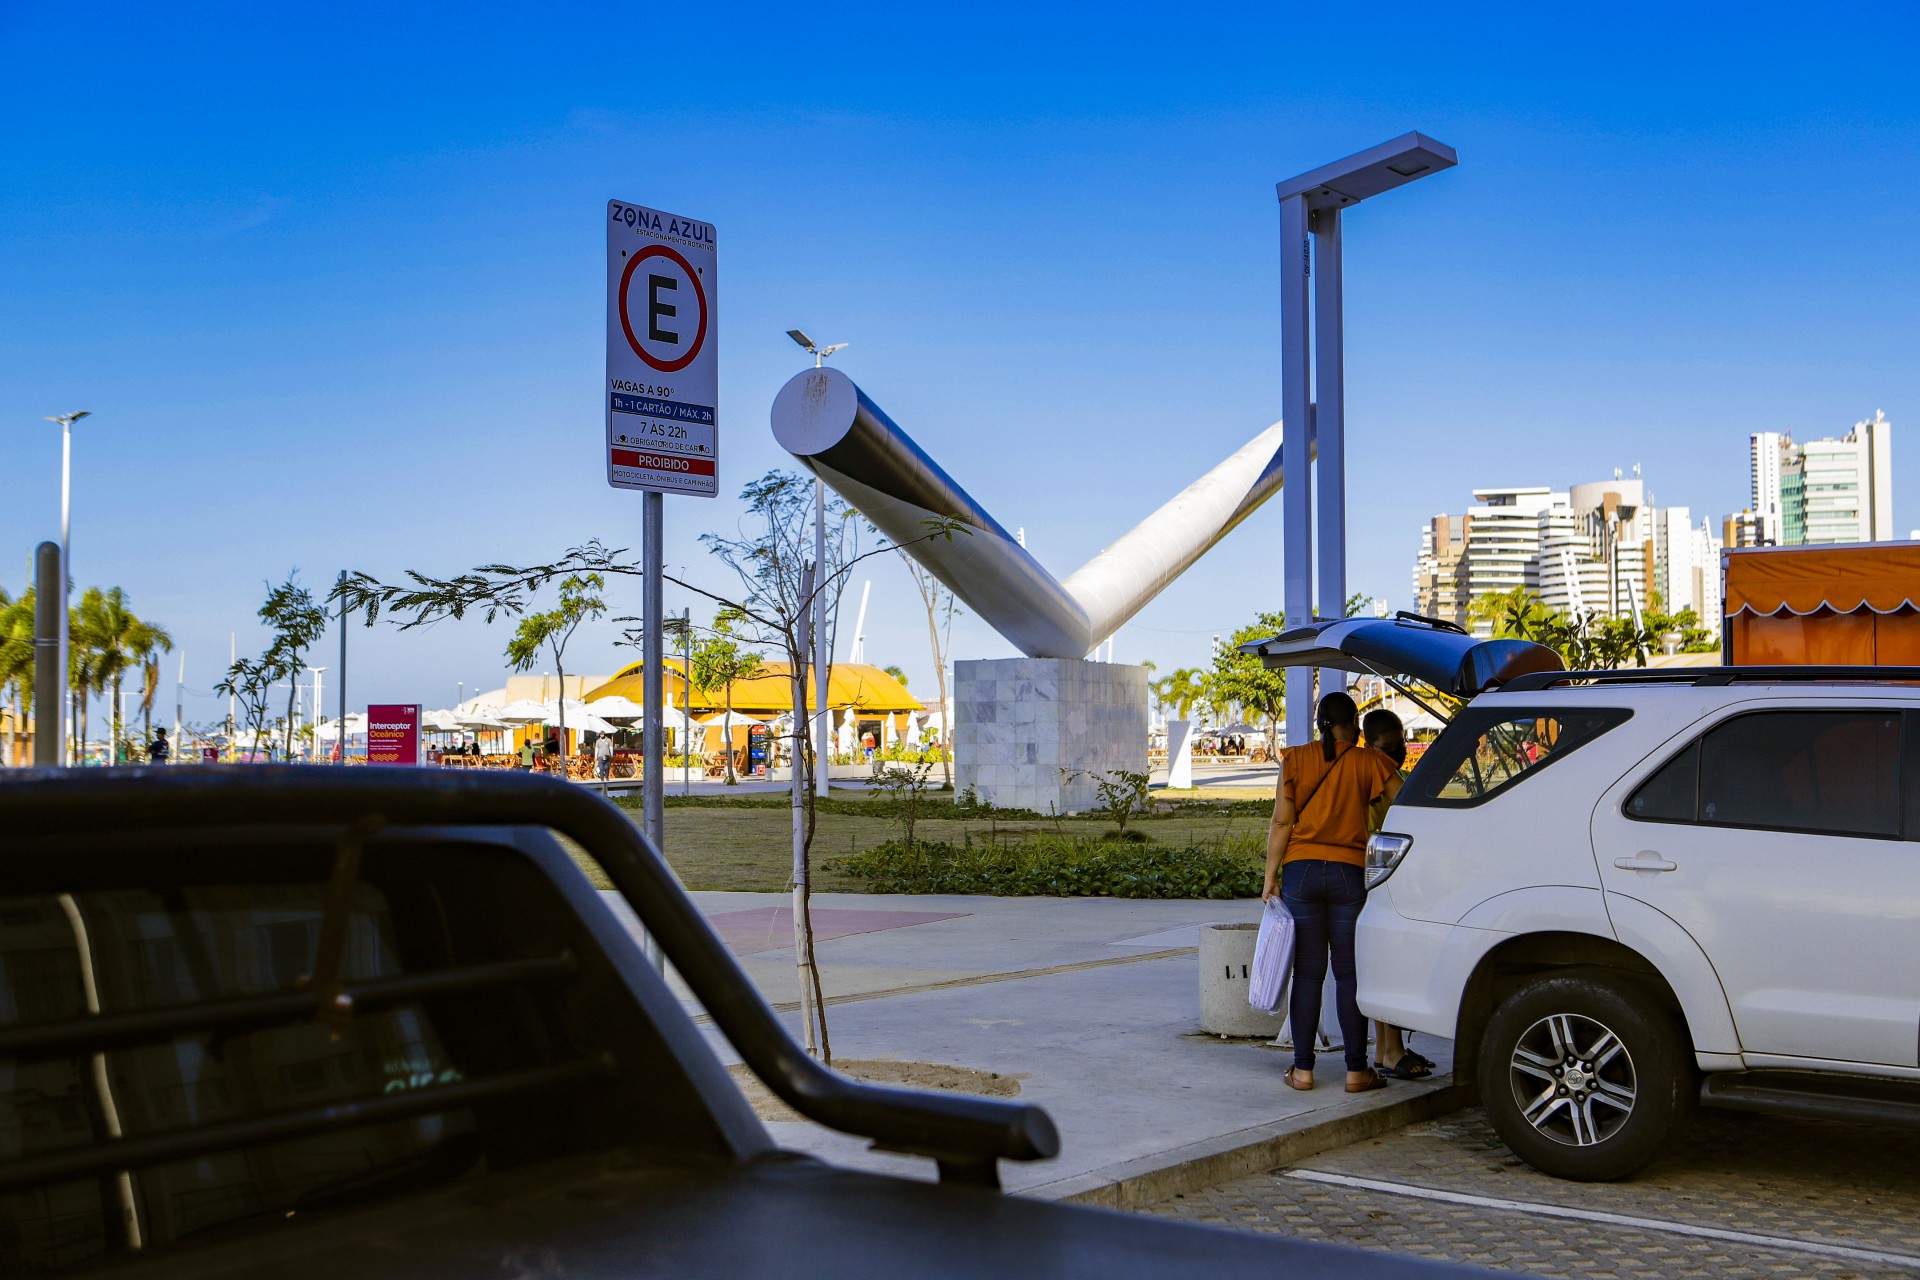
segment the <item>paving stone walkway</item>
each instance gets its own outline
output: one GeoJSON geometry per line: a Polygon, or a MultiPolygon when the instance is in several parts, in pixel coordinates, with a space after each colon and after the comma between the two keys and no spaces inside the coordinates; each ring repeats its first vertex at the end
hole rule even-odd
{"type": "Polygon", "coordinates": [[[1317,1239],[1546,1276],[1609,1278],[1694,1276],[1717,1280],[1767,1280],[1811,1275],[1851,1280],[1920,1276],[1920,1147],[1911,1133],[1835,1123],[1721,1113],[1704,1113],[1669,1152],[1632,1179],[1606,1184],[1562,1182],[1537,1173],[1507,1152],[1477,1108],[1320,1155],[1287,1169],[1237,1179],[1162,1201],[1146,1211],[1187,1221],[1317,1239]]]}

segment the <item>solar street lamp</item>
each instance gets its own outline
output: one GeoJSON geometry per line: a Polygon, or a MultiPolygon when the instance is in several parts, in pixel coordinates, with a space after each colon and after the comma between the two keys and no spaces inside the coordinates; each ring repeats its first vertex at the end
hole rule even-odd
{"type": "MultiPolygon", "coordinates": [[[[828,708],[830,657],[822,652],[827,636],[827,592],[823,585],[817,590],[812,611],[812,643],[815,684],[814,728],[816,793],[825,797],[829,792],[831,712],[828,708]]],[[[824,484],[816,474],[814,490],[815,506],[815,561],[824,573],[825,551],[825,519],[824,484]]],[[[789,337],[815,357],[815,368],[821,367],[825,358],[851,345],[845,342],[821,347],[798,329],[786,331],[789,337]]],[[[796,715],[803,714],[803,709],[796,707],[796,715]]]]}
{"type": "MultiPolygon", "coordinates": [[[[1312,622],[1315,581],[1314,490],[1319,492],[1318,597],[1321,617],[1336,618],[1344,614],[1346,591],[1345,554],[1343,295],[1340,217],[1345,208],[1457,164],[1454,149],[1414,132],[1278,184],[1282,254],[1282,317],[1283,469],[1288,481],[1283,490],[1284,619],[1289,630],[1312,622]],[[1310,461],[1317,450],[1318,475],[1310,484],[1310,461]]],[[[1304,669],[1287,686],[1286,728],[1288,745],[1304,744],[1312,735],[1314,682],[1304,669]]]]}
{"type": "Polygon", "coordinates": [[[823,360],[838,351],[847,348],[850,343],[839,343],[822,347],[817,345],[800,330],[787,330],[787,335],[815,357],[815,367],[821,367],[823,360]]]}

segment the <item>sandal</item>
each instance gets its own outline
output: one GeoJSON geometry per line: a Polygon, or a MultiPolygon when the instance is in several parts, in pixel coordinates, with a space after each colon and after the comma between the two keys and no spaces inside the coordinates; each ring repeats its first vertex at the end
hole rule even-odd
{"type": "Polygon", "coordinates": [[[1362,1093],[1387,1087],[1389,1081],[1387,1077],[1376,1071],[1370,1071],[1365,1079],[1359,1082],[1349,1081],[1344,1086],[1346,1093],[1362,1093]]]}
{"type": "Polygon", "coordinates": [[[1284,1083],[1290,1088],[1301,1091],[1311,1090],[1314,1086],[1310,1072],[1296,1067],[1288,1067],[1283,1077],[1284,1083]],[[1297,1083],[1295,1078],[1296,1072],[1307,1079],[1305,1084],[1297,1083]]]}
{"type": "Polygon", "coordinates": [[[1418,1054],[1408,1051],[1391,1067],[1380,1061],[1373,1063],[1375,1071],[1391,1078],[1406,1081],[1411,1081],[1429,1078],[1435,1072],[1436,1064],[1418,1054]]]}

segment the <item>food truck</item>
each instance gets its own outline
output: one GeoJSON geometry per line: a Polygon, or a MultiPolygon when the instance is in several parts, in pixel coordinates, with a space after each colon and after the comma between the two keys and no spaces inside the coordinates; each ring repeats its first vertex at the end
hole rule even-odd
{"type": "Polygon", "coordinates": [[[1899,542],[1729,549],[1723,552],[1723,662],[1735,666],[1830,665],[1920,666],[1920,542],[1899,542]]]}

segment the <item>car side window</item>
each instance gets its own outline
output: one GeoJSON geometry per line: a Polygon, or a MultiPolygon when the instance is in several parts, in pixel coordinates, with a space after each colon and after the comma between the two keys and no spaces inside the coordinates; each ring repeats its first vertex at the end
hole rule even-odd
{"type": "Polygon", "coordinates": [[[1901,830],[1900,772],[1903,719],[1898,711],[1844,710],[1782,710],[1745,714],[1715,726],[1650,777],[1626,803],[1627,816],[1644,820],[1854,836],[1899,837],[1901,830]]]}
{"type": "Polygon", "coordinates": [[[1492,713],[1464,712],[1421,759],[1399,802],[1470,806],[1482,802],[1629,718],[1631,712],[1614,708],[1574,709],[1560,707],[1492,713]]]}
{"type": "Polygon", "coordinates": [[[1639,787],[1627,802],[1626,811],[1630,817],[1648,821],[1690,823],[1696,821],[1700,751],[1700,740],[1695,740],[1639,787]]]}

